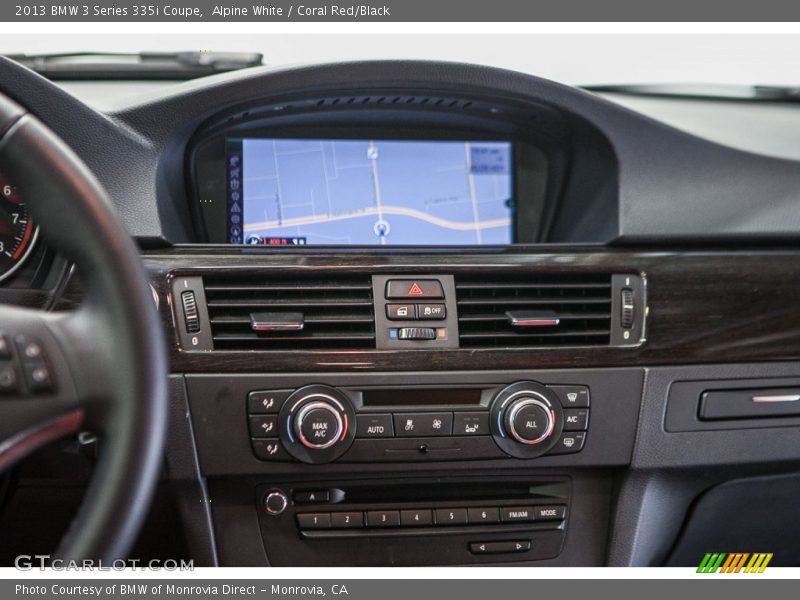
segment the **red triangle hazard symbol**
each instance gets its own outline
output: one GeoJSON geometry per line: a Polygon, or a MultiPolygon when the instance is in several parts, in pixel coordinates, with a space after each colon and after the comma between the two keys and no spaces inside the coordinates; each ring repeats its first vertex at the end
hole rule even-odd
{"type": "Polygon", "coordinates": [[[416,282],[414,282],[407,292],[407,295],[412,296],[419,296],[424,294],[423,290],[420,287],[416,282]]]}

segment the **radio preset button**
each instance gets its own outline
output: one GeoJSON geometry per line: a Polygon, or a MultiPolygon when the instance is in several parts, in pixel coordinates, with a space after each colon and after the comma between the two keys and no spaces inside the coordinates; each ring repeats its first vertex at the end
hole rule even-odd
{"type": "Polygon", "coordinates": [[[413,510],[400,510],[401,526],[406,527],[418,527],[429,526],[433,524],[433,514],[431,509],[415,509],[413,510]]]}
{"type": "Polygon", "coordinates": [[[335,529],[339,529],[362,528],[364,525],[364,516],[362,512],[336,512],[331,514],[331,526],[335,529]]]}
{"type": "Polygon", "coordinates": [[[468,508],[468,519],[470,524],[488,524],[499,523],[500,521],[499,509],[495,507],[490,508],[468,508]]]}
{"type": "Polygon", "coordinates": [[[366,511],[366,521],[368,527],[400,527],[400,512],[397,510],[387,510],[385,511],[366,511]]]}
{"type": "Polygon", "coordinates": [[[367,415],[357,415],[357,425],[356,438],[379,438],[394,437],[392,414],[369,414],[367,415]]]}
{"type": "Polygon", "coordinates": [[[464,525],[468,523],[468,516],[467,509],[463,508],[446,508],[438,509],[438,507],[435,511],[436,525],[464,525]]]}
{"type": "Polygon", "coordinates": [[[297,520],[298,526],[301,530],[322,529],[331,529],[331,513],[302,513],[297,515],[297,520]]]}
{"type": "Polygon", "coordinates": [[[396,413],[393,415],[395,435],[398,437],[429,437],[450,436],[452,432],[453,420],[453,413],[440,413],[396,413]]]}

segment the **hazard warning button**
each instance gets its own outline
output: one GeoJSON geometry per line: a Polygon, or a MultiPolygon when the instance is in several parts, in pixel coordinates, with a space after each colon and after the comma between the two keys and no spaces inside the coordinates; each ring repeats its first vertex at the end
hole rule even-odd
{"type": "Polygon", "coordinates": [[[440,299],[444,298],[443,289],[440,281],[436,280],[422,279],[416,280],[390,280],[387,282],[386,295],[386,299],[440,299]]]}

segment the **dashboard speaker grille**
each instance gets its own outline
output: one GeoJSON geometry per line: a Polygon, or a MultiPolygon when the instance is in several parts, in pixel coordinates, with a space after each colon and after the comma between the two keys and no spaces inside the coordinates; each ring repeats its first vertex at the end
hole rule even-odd
{"type": "Polygon", "coordinates": [[[589,274],[561,275],[517,274],[489,274],[457,276],[456,281],[460,347],[484,348],[610,345],[611,314],[611,276],[589,274]],[[512,324],[512,316],[519,316],[517,325],[512,324]]]}
{"type": "Polygon", "coordinates": [[[203,280],[214,346],[214,350],[295,350],[318,349],[375,349],[375,331],[371,280],[370,276],[314,277],[237,276],[205,276],[203,280]],[[292,321],[301,316],[302,329],[255,331],[253,322],[265,314],[278,321],[284,316],[292,321]]]}

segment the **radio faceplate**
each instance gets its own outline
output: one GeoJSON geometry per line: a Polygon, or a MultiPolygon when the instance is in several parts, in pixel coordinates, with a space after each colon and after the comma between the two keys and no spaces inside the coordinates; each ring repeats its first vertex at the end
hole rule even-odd
{"type": "Polygon", "coordinates": [[[571,480],[566,477],[528,477],[461,478],[444,481],[419,479],[394,482],[358,481],[311,483],[261,484],[255,489],[255,500],[265,549],[273,566],[297,565],[330,566],[354,563],[365,566],[387,565],[458,564],[542,560],[556,557],[561,551],[569,518],[571,480]]]}

